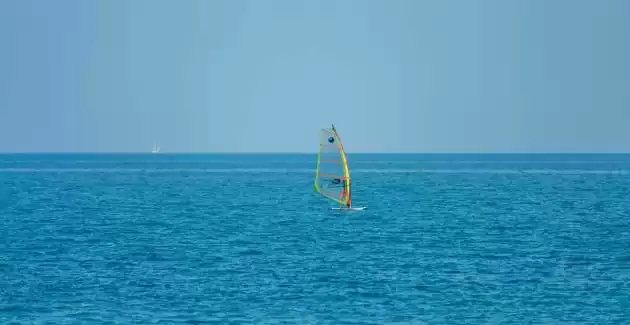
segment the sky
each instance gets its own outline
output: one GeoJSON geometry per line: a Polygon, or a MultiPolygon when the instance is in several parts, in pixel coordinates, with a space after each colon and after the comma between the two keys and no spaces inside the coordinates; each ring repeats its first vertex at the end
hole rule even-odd
{"type": "Polygon", "coordinates": [[[149,152],[157,141],[165,152],[316,152],[320,129],[335,124],[348,152],[630,152],[630,1],[620,0],[259,0],[0,0],[0,152],[149,152]]]}

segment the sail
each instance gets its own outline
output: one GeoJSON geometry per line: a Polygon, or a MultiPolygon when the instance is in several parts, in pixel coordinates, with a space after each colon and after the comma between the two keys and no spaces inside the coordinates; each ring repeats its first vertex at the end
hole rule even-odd
{"type": "Polygon", "coordinates": [[[349,168],[346,154],[339,136],[333,125],[331,129],[322,129],[320,137],[320,145],[317,162],[317,167],[315,181],[315,190],[325,197],[343,206],[351,207],[351,181],[349,168]]]}

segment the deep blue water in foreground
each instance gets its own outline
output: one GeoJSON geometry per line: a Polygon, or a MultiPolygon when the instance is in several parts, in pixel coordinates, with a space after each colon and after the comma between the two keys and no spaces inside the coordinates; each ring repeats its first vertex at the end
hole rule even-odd
{"type": "Polygon", "coordinates": [[[356,205],[367,205],[365,212],[343,213],[328,210],[329,205],[313,192],[314,155],[80,155],[63,154],[57,155],[0,155],[0,324],[152,324],[630,324],[630,155],[350,155],[356,205]]]}

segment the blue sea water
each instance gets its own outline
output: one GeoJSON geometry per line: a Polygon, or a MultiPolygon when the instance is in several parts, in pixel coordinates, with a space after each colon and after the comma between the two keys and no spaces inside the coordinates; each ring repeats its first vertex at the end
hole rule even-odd
{"type": "Polygon", "coordinates": [[[117,155],[33,154],[29,155],[0,155],[0,276],[0,324],[630,324],[630,155],[369,155],[350,155],[355,205],[368,207],[366,211],[349,213],[329,210],[331,205],[313,192],[314,155],[117,155]]]}

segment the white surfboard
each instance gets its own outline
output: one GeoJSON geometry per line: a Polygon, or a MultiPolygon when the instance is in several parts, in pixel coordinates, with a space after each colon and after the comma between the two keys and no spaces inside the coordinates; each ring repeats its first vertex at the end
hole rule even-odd
{"type": "Polygon", "coordinates": [[[333,210],[337,210],[354,211],[362,211],[366,209],[368,207],[356,207],[346,208],[338,207],[334,207],[330,209],[333,210]]]}

